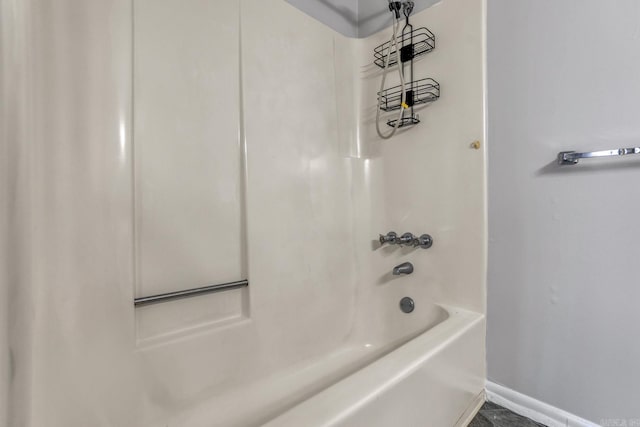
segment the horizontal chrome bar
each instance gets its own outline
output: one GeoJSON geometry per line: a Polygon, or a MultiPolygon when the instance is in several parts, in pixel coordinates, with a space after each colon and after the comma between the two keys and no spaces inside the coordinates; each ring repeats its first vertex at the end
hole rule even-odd
{"type": "Polygon", "coordinates": [[[196,288],[144,297],[134,299],[134,306],[138,307],[146,305],[171,301],[179,299],[197,296],[217,292],[232,290],[248,286],[248,279],[239,281],[221,284],[204,286],[196,288]]]}
{"type": "Polygon", "coordinates": [[[559,165],[574,165],[578,163],[579,159],[601,157],[620,156],[634,154],[640,154],[640,147],[633,147],[629,148],[623,148],[591,152],[580,152],[570,151],[560,152],[557,157],[559,165]]]}

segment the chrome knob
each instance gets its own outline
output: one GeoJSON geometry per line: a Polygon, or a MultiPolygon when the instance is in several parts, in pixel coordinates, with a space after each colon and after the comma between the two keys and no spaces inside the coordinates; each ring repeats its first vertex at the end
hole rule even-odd
{"type": "Polygon", "coordinates": [[[405,233],[399,238],[399,243],[405,245],[413,244],[415,237],[412,233],[407,233],[409,232],[405,233]]]}
{"type": "Polygon", "coordinates": [[[379,237],[380,244],[383,245],[387,243],[390,244],[396,244],[398,243],[397,239],[398,241],[397,233],[391,231],[384,235],[380,234],[379,237]]]}
{"type": "Polygon", "coordinates": [[[427,234],[424,234],[419,237],[417,237],[414,241],[414,246],[419,247],[423,249],[427,249],[431,247],[433,244],[433,240],[431,236],[427,234]]]}

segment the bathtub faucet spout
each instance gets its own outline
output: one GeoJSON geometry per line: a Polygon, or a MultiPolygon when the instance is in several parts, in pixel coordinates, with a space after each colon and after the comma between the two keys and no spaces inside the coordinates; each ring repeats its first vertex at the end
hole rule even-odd
{"type": "Polygon", "coordinates": [[[393,268],[393,275],[410,274],[412,273],[414,269],[412,264],[409,262],[405,262],[393,268]]]}

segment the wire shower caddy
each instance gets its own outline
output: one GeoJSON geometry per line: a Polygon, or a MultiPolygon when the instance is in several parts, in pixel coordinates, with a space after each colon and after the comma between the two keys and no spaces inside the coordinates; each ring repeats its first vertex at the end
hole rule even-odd
{"type": "MultiPolygon", "coordinates": [[[[430,103],[436,101],[440,96],[440,84],[431,78],[425,78],[405,84],[405,107],[411,107],[415,105],[430,103]]],[[[399,85],[390,88],[378,93],[380,109],[387,112],[397,110],[402,107],[402,87],[399,85]]]]}
{"type": "MultiPolygon", "coordinates": [[[[411,126],[421,122],[414,110],[415,105],[432,103],[440,98],[440,84],[432,78],[414,80],[414,59],[435,50],[436,44],[435,36],[427,27],[420,27],[415,30],[409,22],[409,16],[412,10],[405,14],[406,23],[395,45],[390,40],[374,48],[374,63],[379,67],[384,69],[389,54],[388,67],[397,66],[401,67],[401,73],[408,78],[405,84],[405,101],[402,105],[402,85],[395,86],[378,92],[378,107],[385,112],[406,108],[408,114],[403,114],[397,127],[411,126]],[[400,65],[398,61],[398,47],[400,51],[400,65]],[[408,65],[408,74],[404,71],[408,65]]],[[[387,126],[396,127],[398,119],[387,120],[387,126]]]]}
{"type": "MultiPolygon", "coordinates": [[[[435,49],[435,36],[430,30],[425,27],[420,28],[403,33],[398,39],[398,43],[402,47],[400,52],[401,56],[401,62],[405,62],[422,55],[430,52],[435,49]]],[[[391,48],[391,58],[389,58],[389,67],[393,66],[397,64],[397,58],[396,49],[390,40],[374,48],[374,63],[381,68],[385,68],[386,58],[391,48]]]]}

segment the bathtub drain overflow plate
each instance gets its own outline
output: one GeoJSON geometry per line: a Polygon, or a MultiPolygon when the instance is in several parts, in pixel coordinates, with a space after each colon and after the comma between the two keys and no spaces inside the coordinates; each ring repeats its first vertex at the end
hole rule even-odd
{"type": "Polygon", "coordinates": [[[400,300],[400,304],[399,305],[401,310],[405,313],[410,313],[414,311],[415,305],[414,300],[409,297],[405,297],[400,300]]]}

